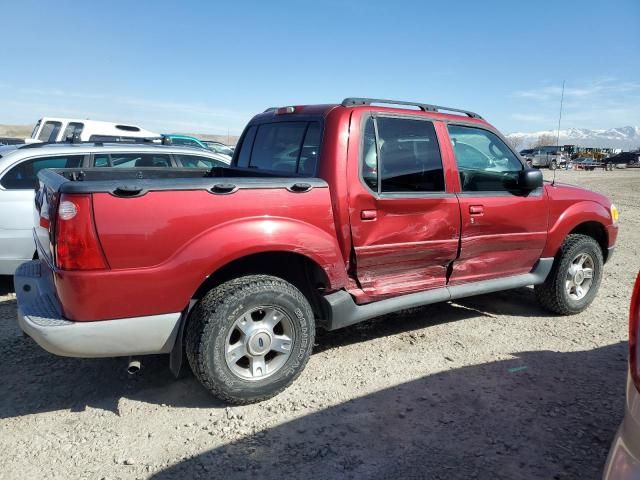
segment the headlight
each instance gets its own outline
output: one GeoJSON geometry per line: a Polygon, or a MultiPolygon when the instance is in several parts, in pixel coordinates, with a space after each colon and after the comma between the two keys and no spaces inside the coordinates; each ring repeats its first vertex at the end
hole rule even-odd
{"type": "Polygon", "coordinates": [[[610,212],[613,223],[617,223],[619,218],[619,212],[617,208],[613,203],[610,208],[610,212]]]}

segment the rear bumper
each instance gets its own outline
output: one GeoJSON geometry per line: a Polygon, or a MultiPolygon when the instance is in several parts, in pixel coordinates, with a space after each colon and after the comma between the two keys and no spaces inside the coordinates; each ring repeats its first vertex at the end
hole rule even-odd
{"type": "Polygon", "coordinates": [[[61,313],[60,304],[56,296],[50,269],[44,261],[38,260],[24,263],[15,271],[14,282],[18,305],[18,321],[22,330],[31,337],[44,349],[56,355],[74,357],[108,357],[164,353],[168,353],[172,350],[180,324],[180,313],[87,322],[75,322],[65,319],[61,313]]]}
{"type": "Polygon", "coordinates": [[[630,480],[640,478],[640,396],[633,383],[628,377],[627,384],[626,406],[624,418],[613,440],[611,449],[608,456],[603,475],[603,480],[630,480]]]}

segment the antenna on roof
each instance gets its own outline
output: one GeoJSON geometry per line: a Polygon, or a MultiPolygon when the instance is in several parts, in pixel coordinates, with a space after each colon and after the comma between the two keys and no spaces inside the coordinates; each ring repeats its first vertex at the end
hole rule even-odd
{"type": "MultiPolygon", "coordinates": [[[[565,80],[563,80],[560,107],[559,118],[558,123],[557,144],[558,148],[560,147],[559,143],[561,123],[563,105],[563,101],[565,85],[565,80]]],[[[554,169],[553,177],[551,185],[555,185],[556,170],[558,169],[554,169]]]]}

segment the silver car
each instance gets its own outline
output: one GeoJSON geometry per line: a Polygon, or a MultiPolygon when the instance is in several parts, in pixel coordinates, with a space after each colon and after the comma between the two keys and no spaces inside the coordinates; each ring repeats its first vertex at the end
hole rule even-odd
{"type": "Polygon", "coordinates": [[[606,463],[603,478],[605,480],[623,480],[640,479],[640,380],[639,347],[638,340],[640,340],[640,273],[636,280],[632,297],[629,320],[629,364],[626,393],[626,404],[624,418],[614,438],[606,463]]]}
{"type": "Polygon", "coordinates": [[[200,151],[189,147],[167,146],[153,144],[123,143],[106,144],[98,143],[56,144],[38,144],[0,147],[0,275],[12,275],[20,263],[34,259],[35,247],[32,235],[33,222],[32,207],[37,174],[41,169],[52,168],[102,167],[109,168],[186,167],[207,169],[217,166],[229,166],[229,157],[205,150],[200,151]]]}

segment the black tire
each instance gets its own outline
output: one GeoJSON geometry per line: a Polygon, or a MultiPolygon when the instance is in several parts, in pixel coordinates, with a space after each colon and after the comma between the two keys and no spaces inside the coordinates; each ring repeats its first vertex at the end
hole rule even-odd
{"type": "Polygon", "coordinates": [[[247,404],[262,401],[278,394],[290,385],[301,373],[310,357],[315,335],[315,325],[313,313],[308,301],[298,289],[289,283],[279,278],[265,275],[250,275],[231,280],[211,290],[195,307],[190,317],[185,342],[187,357],[192,370],[200,382],[215,396],[227,402],[237,404],[247,404]],[[261,380],[246,380],[237,375],[229,367],[225,359],[225,353],[227,336],[241,312],[262,305],[274,306],[286,313],[291,320],[293,331],[291,353],[285,364],[271,375],[261,380]]]}
{"type": "Polygon", "coordinates": [[[549,166],[550,169],[552,170],[556,170],[557,168],[557,162],[554,160],[552,160],[549,166]]]}
{"type": "Polygon", "coordinates": [[[543,307],[555,313],[562,315],[572,315],[584,311],[594,300],[601,282],[603,271],[603,258],[602,251],[597,241],[591,237],[580,234],[569,234],[565,240],[556,256],[553,266],[547,278],[543,284],[535,286],[536,297],[543,307]],[[580,253],[585,253],[591,256],[594,262],[593,271],[593,280],[589,290],[584,297],[578,300],[571,298],[565,287],[566,276],[572,262],[580,253]]]}

